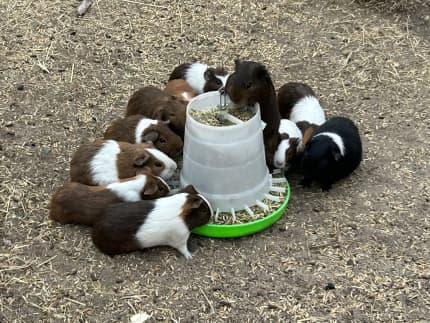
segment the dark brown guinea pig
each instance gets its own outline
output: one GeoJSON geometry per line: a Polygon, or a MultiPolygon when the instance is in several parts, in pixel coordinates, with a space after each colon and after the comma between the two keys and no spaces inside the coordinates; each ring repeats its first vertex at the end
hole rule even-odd
{"type": "Polygon", "coordinates": [[[89,186],[74,182],[67,183],[53,194],[50,203],[50,218],[64,224],[75,224],[92,225],[100,216],[104,208],[111,204],[123,202],[132,202],[141,200],[154,199],[165,196],[169,193],[170,189],[168,185],[162,178],[148,174],[140,174],[135,177],[126,179],[104,186],[89,186]]]}
{"type": "Polygon", "coordinates": [[[273,157],[279,141],[279,136],[280,114],[277,106],[276,93],[270,75],[265,66],[259,63],[251,61],[247,61],[235,60],[235,70],[228,79],[226,84],[225,91],[233,102],[238,105],[245,105],[259,103],[260,107],[261,118],[266,124],[263,133],[265,149],[266,162],[270,169],[274,167],[273,157]]]}
{"type": "Polygon", "coordinates": [[[153,86],[146,86],[133,93],[128,102],[126,112],[126,116],[140,114],[149,118],[165,121],[169,121],[169,127],[177,134],[183,138],[184,134],[186,114],[186,106],[181,101],[161,90],[153,86]]]}
{"type": "Polygon", "coordinates": [[[142,173],[149,172],[154,175],[158,175],[163,178],[167,179],[171,177],[177,168],[176,162],[162,152],[157,149],[153,148],[152,143],[133,144],[111,140],[99,140],[81,145],[73,156],[70,165],[70,171],[71,181],[89,185],[107,185],[119,181],[120,179],[132,177],[142,173]]]}
{"type": "Polygon", "coordinates": [[[181,153],[183,145],[182,139],[168,127],[169,121],[164,121],[152,119],[139,115],[133,115],[124,118],[120,118],[114,121],[107,129],[104,134],[104,139],[110,139],[132,143],[139,143],[152,142],[155,147],[169,156],[174,157],[181,153]]]}
{"type": "Polygon", "coordinates": [[[187,243],[191,230],[208,222],[213,213],[210,203],[200,194],[191,192],[187,187],[176,194],[150,201],[141,201],[109,205],[104,211],[102,216],[95,223],[92,237],[95,245],[103,252],[111,255],[131,252],[150,247],[165,245],[175,248],[188,259],[193,258],[187,247],[187,243]]]}

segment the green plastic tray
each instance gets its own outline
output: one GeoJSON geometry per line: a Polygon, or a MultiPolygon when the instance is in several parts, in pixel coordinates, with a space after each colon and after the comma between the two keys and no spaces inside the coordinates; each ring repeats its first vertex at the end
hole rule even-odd
{"type": "Polygon", "coordinates": [[[284,201],[278,209],[269,215],[265,217],[251,222],[239,224],[226,225],[214,224],[208,224],[195,228],[192,232],[199,235],[216,238],[232,238],[250,235],[258,232],[263,230],[267,228],[277,221],[284,213],[290,198],[290,187],[288,181],[286,183],[286,192],[284,201]]]}

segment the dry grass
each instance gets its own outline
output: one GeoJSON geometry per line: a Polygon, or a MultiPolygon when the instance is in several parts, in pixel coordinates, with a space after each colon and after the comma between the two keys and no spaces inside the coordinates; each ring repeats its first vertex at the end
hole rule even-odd
{"type": "Polygon", "coordinates": [[[0,322],[127,322],[134,313],[145,312],[153,317],[149,320],[190,322],[219,321],[427,321],[430,316],[430,174],[429,169],[430,43],[426,28],[418,28],[412,16],[383,12],[346,0],[243,1],[235,2],[222,0],[202,3],[194,1],[97,1],[83,19],[75,16],[77,1],[24,1],[0,2],[0,54],[2,58],[0,90],[0,205],[0,322]],[[365,157],[359,171],[327,193],[299,188],[297,176],[291,177],[292,198],[285,216],[269,230],[247,238],[220,240],[192,236],[190,242],[195,258],[188,263],[170,248],[155,248],[144,252],[110,258],[97,251],[92,244],[89,229],[76,226],[62,226],[47,220],[47,206],[50,195],[68,176],[70,156],[79,144],[101,135],[107,124],[124,112],[124,106],[131,92],[142,85],[162,85],[175,64],[194,58],[231,67],[238,56],[264,62],[272,73],[277,87],[289,80],[308,82],[320,96],[328,115],[347,115],[356,121],[363,137],[365,157]],[[335,285],[335,290],[324,290],[329,281],[335,285]]]}

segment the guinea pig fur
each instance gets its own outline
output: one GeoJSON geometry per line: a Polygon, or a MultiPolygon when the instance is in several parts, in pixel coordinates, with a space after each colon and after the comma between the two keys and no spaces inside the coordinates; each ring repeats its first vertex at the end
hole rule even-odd
{"type": "Polygon", "coordinates": [[[188,84],[188,82],[182,79],[173,79],[175,80],[170,80],[167,84],[164,90],[166,93],[176,98],[182,102],[186,105],[192,98],[196,96],[196,94],[192,87],[188,84]]]}
{"type": "Polygon", "coordinates": [[[123,202],[132,202],[141,200],[154,199],[168,195],[170,191],[170,187],[162,178],[148,174],[140,174],[134,177],[126,179],[104,186],[89,186],[74,182],[67,183],[53,194],[50,203],[50,218],[64,224],[75,224],[92,225],[100,216],[104,208],[111,204],[123,202]]]}
{"type": "Polygon", "coordinates": [[[312,88],[307,85],[302,83],[291,82],[283,85],[278,91],[277,102],[278,100],[278,108],[282,118],[286,118],[297,124],[301,130],[303,135],[303,146],[304,146],[314,130],[320,125],[326,121],[325,114],[312,88]]]}
{"type": "Polygon", "coordinates": [[[275,167],[281,169],[288,170],[295,159],[300,148],[302,137],[302,133],[295,123],[287,119],[281,119],[280,126],[279,125],[280,142],[275,152],[274,159],[274,163],[275,167]]]}
{"type": "Polygon", "coordinates": [[[273,157],[278,144],[279,135],[280,115],[277,105],[276,98],[276,93],[269,73],[266,69],[264,65],[256,62],[235,60],[235,70],[228,79],[226,84],[225,91],[233,102],[239,105],[245,105],[254,104],[258,102],[260,106],[261,119],[266,123],[263,133],[266,161],[269,167],[274,166],[273,157]]]}
{"type": "Polygon", "coordinates": [[[304,176],[302,183],[305,186],[309,186],[313,180],[318,181],[323,190],[329,190],[333,183],[351,174],[360,164],[362,157],[362,145],[358,129],[350,119],[342,117],[333,117],[327,121],[315,130],[311,138],[306,145],[302,161],[302,169],[304,176]]]}
{"type": "Polygon", "coordinates": [[[99,140],[93,142],[84,144],[76,151],[72,158],[70,166],[70,171],[71,181],[89,185],[107,185],[119,181],[120,179],[132,177],[144,172],[159,176],[165,179],[171,178],[177,167],[176,162],[159,150],[154,148],[151,143],[133,144],[111,140],[99,140]]]}
{"type": "Polygon", "coordinates": [[[185,63],[178,66],[174,69],[169,78],[169,81],[177,79],[184,79],[190,85],[197,95],[206,92],[211,91],[215,91],[226,85],[226,82],[229,76],[227,70],[222,67],[211,67],[206,64],[198,62],[192,63],[185,63]]]}
{"type": "Polygon", "coordinates": [[[131,252],[150,247],[166,245],[175,248],[188,259],[193,258],[187,247],[187,242],[192,229],[207,223],[212,215],[213,211],[208,201],[199,194],[182,192],[152,201],[144,201],[116,204],[107,207],[98,221],[95,222],[92,238],[95,245],[103,252],[111,255],[131,252]]]}
{"type": "Polygon", "coordinates": [[[118,141],[133,143],[152,142],[155,147],[169,156],[174,157],[181,153],[183,145],[182,139],[167,126],[168,121],[164,121],[152,119],[139,115],[134,115],[115,120],[107,129],[104,134],[104,139],[112,139],[118,141]]]}
{"type": "Polygon", "coordinates": [[[146,86],[133,93],[128,102],[126,110],[126,116],[139,114],[150,118],[165,121],[169,121],[169,127],[177,134],[183,138],[184,134],[186,115],[186,106],[181,101],[161,90],[153,86],[146,86]]]}

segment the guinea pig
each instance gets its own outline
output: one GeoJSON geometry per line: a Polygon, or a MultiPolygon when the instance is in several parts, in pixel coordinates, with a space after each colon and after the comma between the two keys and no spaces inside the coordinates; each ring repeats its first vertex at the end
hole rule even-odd
{"type": "Polygon", "coordinates": [[[295,123],[287,119],[281,119],[279,128],[280,142],[275,152],[274,159],[274,164],[276,168],[285,169],[283,170],[287,171],[295,161],[298,156],[298,151],[300,151],[301,142],[302,138],[302,133],[295,123]]]}
{"type": "Polygon", "coordinates": [[[169,121],[169,127],[177,134],[183,138],[184,134],[186,114],[186,106],[174,97],[159,89],[153,86],[146,86],[133,93],[128,102],[126,110],[126,116],[139,114],[150,118],[165,121],[169,121]]]}
{"type": "Polygon", "coordinates": [[[270,169],[274,166],[273,159],[274,153],[279,142],[279,136],[280,114],[277,107],[276,94],[270,75],[265,66],[259,63],[251,61],[245,61],[235,60],[235,70],[228,79],[225,87],[225,91],[234,103],[240,105],[245,105],[254,104],[258,102],[260,106],[261,119],[266,123],[263,133],[266,161],[270,169]]]}
{"type": "Polygon", "coordinates": [[[50,218],[64,224],[77,224],[92,225],[100,216],[104,208],[111,204],[123,202],[133,202],[141,200],[154,199],[168,195],[170,188],[166,182],[162,178],[149,174],[140,174],[134,177],[126,179],[104,186],[89,186],[74,182],[67,183],[53,194],[50,203],[50,218]]]}
{"type": "Polygon", "coordinates": [[[107,129],[104,134],[104,139],[112,139],[118,141],[133,143],[152,142],[155,147],[169,156],[174,157],[181,153],[183,145],[182,139],[168,127],[169,121],[164,121],[152,119],[139,115],[134,115],[115,120],[107,129]]]}
{"type": "Polygon", "coordinates": [[[151,201],[150,200],[109,205],[104,211],[102,216],[95,222],[92,236],[94,244],[103,252],[110,255],[131,252],[150,247],[165,245],[175,248],[188,259],[193,257],[188,250],[187,243],[191,230],[208,222],[213,213],[210,203],[200,194],[187,192],[188,188],[176,194],[151,201]]]}
{"type": "Polygon", "coordinates": [[[118,142],[114,140],[102,140],[100,139],[93,142],[84,144],[76,151],[72,158],[70,166],[70,171],[71,181],[89,185],[107,185],[119,181],[120,179],[132,177],[144,172],[148,172],[166,179],[170,178],[174,173],[177,167],[176,163],[172,159],[162,152],[154,148],[152,144],[132,144],[124,142],[118,142]]]}
{"type": "Polygon", "coordinates": [[[320,103],[311,87],[302,83],[291,82],[285,84],[279,88],[277,97],[278,107],[282,118],[286,118],[296,123],[302,132],[303,136],[303,148],[315,129],[326,121],[325,114],[320,104],[320,103]]]}
{"type": "Polygon", "coordinates": [[[302,160],[302,169],[304,176],[302,183],[303,186],[309,186],[313,180],[318,181],[325,192],[330,189],[333,183],[349,175],[357,168],[361,161],[362,157],[362,145],[358,129],[354,123],[350,119],[342,117],[333,117],[316,129],[305,147],[304,154],[302,160]]]}
{"type": "Polygon", "coordinates": [[[188,82],[182,79],[169,80],[164,90],[166,93],[176,98],[186,105],[192,98],[196,96],[196,94],[192,87],[188,84],[188,82]]]}
{"type": "Polygon", "coordinates": [[[206,92],[211,91],[215,91],[225,86],[227,80],[229,76],[227,70],[222,67],[211,67],[206,64],[198,62],[192,63],[185,63],[178,66],[174,69],[169,78],[169,81],[177,79],[182,79],[186,81],[190,85],[197,95],[206,92]]]}

